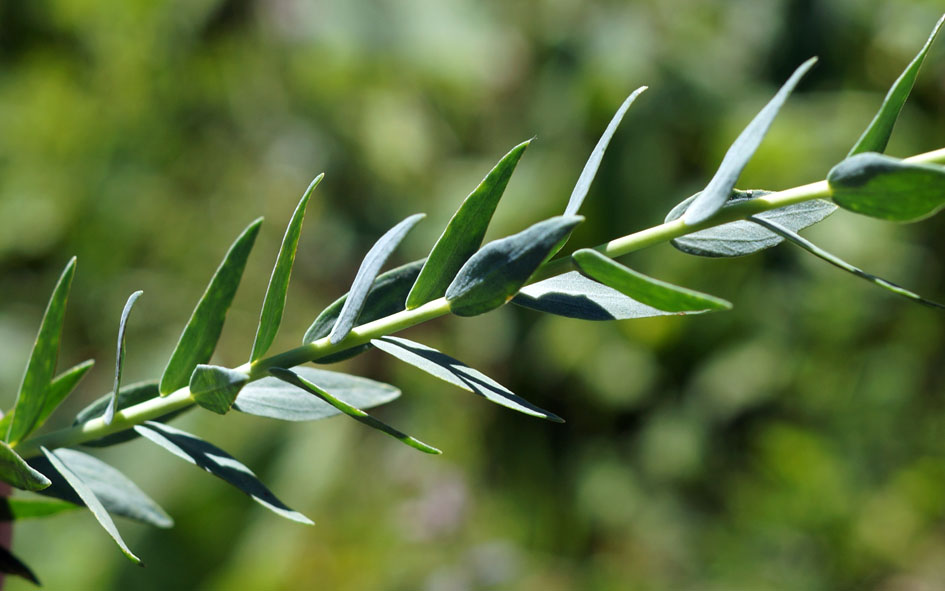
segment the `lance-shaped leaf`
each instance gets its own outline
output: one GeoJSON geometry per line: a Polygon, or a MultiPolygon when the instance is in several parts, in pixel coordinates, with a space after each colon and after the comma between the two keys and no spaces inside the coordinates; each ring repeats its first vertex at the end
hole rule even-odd
{"type": "Polygon", "coordinates": [[[847,157],[866,152],[877,152],[882,153],[886,147],[897,119],[912,89],[923,62],[934,40],[945,21],[945,15],[938,20],[926,42],[919,52],[891,87],[886,96],[879,110],[870,124],[850,151],[847,157]]]}
{"type": "MultiPolygon", "coordinates": [[[[41,427],[52,413],[59,405],[76,387],[81,379],[94,366],[94,360],[89,359],[67,370],[53,379],[46,393],[43,407],[37,419],[35,429],[41,427]]],[[[0,419],[0,425],[4,423],[0,419]]],[[[0,430],[4,427],[0,426],[0,430]]]]}
{"type": "Polygon", "coordinates": [[[141,435],[173,454],[223,480],[240,490],[268,509],[283,517],[297,522],[311,525],[313,522],[303,515],[289,508],[261,483],[252,471],[223,450],[186,432],[158,423],[149,421],[142,425],[135,426],[135,430],[141,435]]]}
{"type": "Polygon", "coordinates": [[[481,396],[492,402],[528,415],[559,422],[565,422],[555,414],[538,407],[518,396],[484,374],[437,350],[406,339],[388,336],[371,341],[377,348],[440,379],[481,396]]]}
{"type": "Polygon", "coordinates": [[[650,277],[624,266],[595,250],[589,249],[581,249],[572,254],[572,258],[581,273],[594,280],[613,288],[642,303],[667,312],[693,312],[731,309],[731,303],[719,298],[693,290],[681,287],[650,277]]]}
{"type": "Polygon", "coordinates": [[[406,309],[412,309],[443,296],[459,269],[480,247],[492,217],[520,158],[532,140],[520,144],[508,152],[465,200],[453,216],[427,258],[423,267],[406,300],[406,309]]]}
{"type": "MultiPolygon", "coordinates": [[[[173,524],[172,518],[133,482],[115,468],[94,457],[75,450],[62,448],[55,451],[56,456],[80,479],[110,514],[117,515],[161,528],[170,528],[173,524]]],[[[40,494],[79,505],[84,505],[84,497],[80,496],[65,477],[51,463],[47,457],[37,456],[28,461],[36,469],[48,475],[53,484],[39,493],[40,494]]]]}
{"type": "Polygon", "coordinates": [[[274,341],[282,320],[290,276],[296,254],[306,207],[312,193],[324,176],[323,172],[313,180],[303,195],[294,212],[287,227],[276,262],[271,275],[262,308],[251,355],[251,362],[257,360],[263,356],[274,341]]]}
{"type": "MultiPolygon", "coordinates": [[[[373,284],[366,299],[359,319],[362,324],[385,317],[405,309],[404,302],[422,267],[424,260],[418,260],[396,268],[379,275],[373,284]]],[[[324,309],[305,333],[302,344],[307,344],[327,336],[335,324],[348,296],[347,293],[324,309]]],[[[357,355],[370,348],[369,343],[355,347],[318,359],[316,363],[334,363],[357,355]]]]}
{"type": "MultiPolygon", "coordinates": [[[[159,390],[157,382],[140,382],[123,387],[119,392],[116,408],[116,412],[159,396],[159,390]]],[[[101,417],[111,400],[113,395],[109,393],[99,398],[77,413],[73,422],[73,426],[101,417]]],[[[139,436],[130,428],[98,439],[83,442],[82,446],[93,447],[105,447],[128,441],[139,436]]],[[[193,407],[187,407],[161,416],[158,421],[168,421],[193,407]]]]}
{"type": "Polygon", "coordinates": [[[42,451],[56,472],[62,475],[68,484],[91,511],[96,519],[117,544],[125,556],[136,564],[143,565],[140,559],[132,553],[123,540],[114,523],[105,508],[88,485],[75,473],[65,463],[58,455],[61,451],[53,452],[41,446],[42,451]]]}
{"type": "Polygon", "coordinates": [[[249,381],[249,376],[242,372],[227,368],[209,365],[198,365],[192,375],[189,387],[195,401],[200,406],[219,414],[226,414],[232,406],[234,401],[242,388],[249,381]]]}
{"type": "Polygon", "coordinates": [[[0,480],[22,490],[38,491],[50,487],[50,480],[40,472],[34,469],[7,444],[0,440],[0,480]]]}
{"type": "Polygon", "coordinates": [[[864,153],[849,158],[836,165],[829,173],[827,179],[831,189],[833,200],[843,208],[862,214],[891,221],[910,222],[929,217],[945,207],[945,167],[936,165],[911,163],[874,153],[864,153]]]}
{"type": "Polygon", "coordinates": [[[139,290],[135,292],[128,298],[121,314],[118,334],[117,345],[115,375],[113,387],[113,395],[104,415],[104,421],[106,425],[111,424],[116,409],[118,393],[120,390],[120,384],[123,367],[125,352],[125,334],[128,318],[131,310],[135,302],[144,292],[139,290]]]}
{"type": "Polygon", "coordinates": [[[43,411],[47,392],[55,372],[66,305],[75,270],[76,260],[74,256],[66,266],[55,287],[46,309],[18,394],[13,412],[13,416],[6,437],[6,441],[15,444],[31,433],[36,427],[38,419],[43,411]]]}
{"type": "Polygon", "coordinates": [[[405,219],[389,230],[375,243],[364,258],[361,264],[336,321],[329,335],[331,344],[336,344],[344,339],[357,322],[365,304],[369,292],[381,268],[389,256],[415,224],[425,217],[425,214],[415,214],[405,219]]]}
{"type": "Polygon", "coordinates": [[[706,220],[717,212],[727,201],[741,173],[759,146],[778,112],[801,79],[817,60],[812,58],[802,64],[769,102],[742,132],[729,149],[716,173],[699,196],[688,209],[682,218],[687,225],[694,225],[706,220]]]}
{"type": "Polygon", "coordinates": [[[817,246],[799,235],[784,227],[770,221],[752,216],[750,220],[763,226],[779,234],[809,252],[835,266],[896,294],[921,304],[934,308],[945,309],[945,305],[926,299],[911,291],[886,280],[866,272],[817,246]]]}
{"type": "Polygon", "coordinates": [[[371,416],[359,409],[339,399],[312,382],[289,370],[281,368],[271,368],[270,373],[277,378],[297,387],[301,388],[318,397],[336,408],[343,413],[368,426],[381,431],[409,446],[424,452],[432,454],[441,454],[440,450],[401,432],[371,416]]]}
{"type": "MultiPolygon", "coordinates": [[[[738,220],[679,237],[671,241],[672,245],[683,252],[693,255],[711,257],[734,257],[748,255],[780,244],[784,239],[776,233],[771,232],[760,226],[743,220],[738,220]]],[[[763,212],[757,216],[767,219],[796,231],[803,229],[821,221],[838,208],[834,203],[819,198],[763,212]]],[[[769,191],[745,191],[733,190],[729,200],[724,207],[731,207],[740,203],[769,194],[769,191]]],[[[666,217],[667,222],[677,219],[683,214],[698,194],[688,198],[673,208],[666,217]]]]}
{"type": "Polygon", "coordinates": [[[454,314],[461,316],[473,316],[484,313],[501,306],[511,299],[524,285],[562,238],[585,218],[579,216],[558,216],[538,223],[517,234],[488,243],[463,266],[447,290],[446,297],[454,314]]]}
{"type": "MultiPolygon", "coordinates": [[[[233,407],[237,411],[254,415],[289,421],[311,421],[341,414],[338,409],[307,391],[274,377],[266,377],[247,384],[240,393],[233,407]]],[[[308,367],[296,367],[294,372],[312,382],[320,385],[351,405],[363,409],[374,407],[391,401],[400,396],[400,390],[393,386],[358,376],[308,367]]]]}
{"type": "Polygon", "coordinates": [[[235,241],[219,266],[194,311],[165,369],[160,382],[160,391],[162,396],[186,386],[194,369],[198,364],[205,363],[210,359],[221,333],[227,312],[235,295],[247,261],[262,222],[262,217],[248,226],[235,241]]]}
{"type": "Polygon", "coordinates": [[[21,577],[29,581],[38,586],[41,586],[41,583],[29,567],[7,549],[0,546],[0,572],[7,574],[21,577]]]}
{"type": "Polygon", "coordinates": [[[8,498],[0,498],[0,521],[7,522],[26,519],[51,517],[58,514],[78,510],[79,506],[73,503],[56,500],[8,498]]]}

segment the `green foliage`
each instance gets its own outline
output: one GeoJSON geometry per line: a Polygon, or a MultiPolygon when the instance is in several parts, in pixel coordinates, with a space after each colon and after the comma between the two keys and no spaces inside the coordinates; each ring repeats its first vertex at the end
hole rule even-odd
{"type": "Polygon", "coordinates": [[[225,414],[230,410],[240,391],[249,380],[249,376],[242,372],[212,365],[198,365],[192,374],[189,386],[190,392],[196,404],[218,414],[225,414]]]}
{"type": "Polygon", "coordinates": [[[50,483],[49,479],[29,466],[6,442],[0,442],[0,479],[11,485],[24,490],[38,491],[48,487],[50,483]]]}
{"type": "Polygon", "coordinates": [[[113,388],[113,394],[104,415],[104,423],[109,424],[112,422],[118,401],[118,394],[120,390],[121,375],[123,369],[125,353],[125,334],[128,318],[131,310],[134,304],[143,293],[139,290],[131,294],[124,307],[120,319],[117,346],[115,373],[113,388]]]}
{"type": "Polygon", "coordinates": [[[842,207],[861,214],[897,222],[914,222],[933,215],[945,206],[945,167],[911,163],[874,153],[864,153],[847,159],[835,166],[828,175],[833,200],[842,207]]]}

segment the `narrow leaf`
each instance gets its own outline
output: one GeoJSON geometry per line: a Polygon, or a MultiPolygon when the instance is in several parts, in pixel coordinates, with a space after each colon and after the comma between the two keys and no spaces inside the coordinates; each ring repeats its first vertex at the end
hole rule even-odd
{"type": "Polygon", "coordinates": [[[778,112],[801,79],[818,59],[810,58],[798,68],[770,101],[742,132],[729,149],[716,173],[699,197],[692,204],[682,218],[687,225],[693,225],[703,222],[713,215],[725,204],[741,173],[759,146],[778,112]]]}
{"type": "MultiPolygon", "coordinates": [[[[300,388],[273,377],[266,377],[247,384],[240,393],[233,407],[237,411],[254,415],[289,421],[311,421],[341,414],[339,410],[330,404],[300,388]]],[[[311,382],[319,384],[353,406],[363,409],[377,406],[391,401],[400,396],[400,390],[390,385],[357,376],[308,367],[297,367],[293,371],[311,382]]]]}
{"type": "Polygon", "coordinates": [[[90,359],[75,366],[65,371],[54,379],[47,390],[45,397],[44,405],[37,419],[35,430],[41,427],[52,413],[67,396],[75,389],[79,382],[84,376],[94,365],[94,360],[90,359]]]}
{"type": "Polygon", "coordinates": [[[364,258],[362,262],[336,321],[329,335],[331,344],[336,344],[344,339],[357,322],[364,306],[369,292],[381,268],[389,256],[415,224],[425,217],[425,214],[415,214],[405,219],[389,230],[375,243],[364,258]]]}
{"type": "Polygon", "coordinates": [[[20,441],[34,430],[45,405],[46,394],[55,372],[66,304],[75,270],[76,260],[74,256],[66,266],[55,287],[47,307],[18,393],[6,441],[14,444],[20,441]]]}
{"type": "Polygon", "coordinates": [[[935,38],[945,22],[945,14],[937,22],[923,47],[891,87],[876,115],[849,153],[848,158],[860,153],[869,152],[877,152],[881,153],[885,150],[897,119],[912,89],[923,62],[935,38]]]}
{"type": "Polygon", "coordinates": [[[195,367],[199,364],[209,361],[221,333],[227,311],[232,303],[249,255],[259,230],[262,220],[261,217],[248,226],[235,241],[215,273],[194,311],[165,369],[160,382],[160,391],[162,396],[186,386],[195,367]]]}
{"type": "Polygon", "coordinates": [[[406,339],[388,336],[371,341],[377,348],[440,379],[481,396],[492,402],[528,415],[559,422],[565,422],[555,414],[538,407],[518,396],[484,374],[437,350],[406,339]]]}
{"type": "MultiPolygon", "coordinates": [[[[57,457],[68,466],[71,472],[84,482],[86,486],[110,514],[117,515],[161,528],[171,528],[174,522],[167,513],[132,481],[115,468],[92,456],[75,450],[62,448],[55,451],[57,457]]],[[[54,468],[49,459],[41,455],[29,460],[30,465],[49,476],[53,484],[39,493],[40,494],[83,506],[84,500],[59,471],[54,468]]]]}
{"type": "Polygon", "coordinates": [[[26,519],[50,517],[62,513],[76,510],[80,507],[74,503],[55,500],[10,498],[0,498],[0,521],[7,522],[26,519]]]}
{"type": "Polygon", "coordinates": [[[256,361],[264,355],[274,341],[282,320],[286,299],[287,290],[300,236],[306,206],[313,191],[324,177],[323,172],[313,180],[303,195],[294,212],[287,227],[276,262],[271,275],[262,308],[251,355],[251,362],[256,361]]]}
{"type": "Polygon", "coordinates": [[[66,481],[92,512],[99,523],[114,540],[127,558],[139,565],[143,565],[140,559],[131,552],[121,537],[114,523],[105,508],[93,492],[83,480],[68,467],[62,458],[58,456],[61,451],[51,452],[44,447],[40,448],[52,466],[66,481]]]}
{"type": "Polygon", "coordinates": [[[0,440],[0,480],[22,490],[38,491],[50,487],[50,480],[41,473],[34,469],[7,444],[0,440]]]}
{"type": "Polygon", "coordinates": [[[911,163],[874,153],[864,153],[849,158],[836,165],[829,173],[827,179],[832,191],[833,200],[843,208],[862,214],[891,221],[906,222],[917,221],[935,214],[945,206],[945,167],[936,165],[911,163]]]}
{"type": "Polygon", "coordinates": [[[125,353],[125,334],[128,317],[133,306],[136,301],[144,292],[139,290],[135,292],[128,298],[121,314],[118,334],[117,345],[115,375],[113,390],[113,396],[105,412],[104,421],[106,425],[110,425],[113,419],[116,408],[118,393],[120,389],[120,385],[125,353]]]}
{"type": "Polygon", "coordinates": [[[363,411],[337,398],[310,381],[289,370],[281,368],[271,368],[270,373],[279,379],[303,389],[318,397],[336,408],[343,413],[366,425],[383,432],[411,447],[430,454],[440,454],[441,451],[397,430],[367,414],[363,411]]]}
{"type": "Polygon", "coordinates": [[[242,388],[249,381],[249,376],[242,372],[223,367],[207,365],[198,365],[192,375],[189,387],[195,401],[200,406],[219,414],[226,414],[232,406],[234,401],[242,388]]]}
{"type": "Polygon", "coordinates": [[[548,256],[552,249],[584,218],[580,216],[559,216],[538,223],[517,234],[491,242],[474,255],[461,269],[447,291],[446,297],[454,314],[461,316],[473,316],[487,312],[504,304],[516,294],[548,256]]]}
{"type": "Polygon", "coordinates": [[[572,258],[581,273],[592,279],[617,290],[631,298],[658,309],[669,312],[693,312],[731,309],[731,303],[719,298],[693,290],[677,286],[645,275],[622,265],[595,250],[589,249],[581,249],[572,254],[572,258]]]}
{"type": "MultiPolygon", "coordinates": [[[[158,384],[154,382],[140,382],[123,387],[119,392],[116,408],[116,412],[159,396],[158,384]]],[[[108,393],[93,402],[79,412],[73,421],[73,426],[101,417],[113,397],[113,393],[108,393]]],[[[97,439],[83,442],[82,445],[88,447],[105,447],[125,442],[138,437],[139,436],[131,428],[97,439]]],[[[168,421],[193,407],[187,407],[161,416],[158,421],[168,421]]]]}
{"type": "Polygon", "coordinates": [[[297,522],[311,525],[313,522],[303,515],[289,508],[261,483],[250,469],[221,449],[186,432],[158,423],[149,421],[142,425],[135,426],[135,430],[141,435],[173,454],[223,480],[240,490],[268,509],[283,517],[297,522]]]}
{"type": "Polygon", "coordinates": [[[789,229],[772,222],[752,216],[750,220],[761,225],[778,234],[818,257],[839,268],[844,270],[896,294],[930,307],[945,309],[945,305],[926,299],[911,291],[862,270],[817,246],[789,229]]]}
{"type": "Polygon", "coordinates": [[[38,586],[42,585],[30,568],[6,548],[0,547],[0,572],[7,574],[21,577],[29,581],[38,586]]]}
{"type": "Polygon", "coordinates": [[[461,267],[480,247],[492,217],[520,158],[532,140],[520,144],[508,152],[465,200],[453,216],[428,257],[406,300],[406,309],[412,309],[443,296],[452,280],[461,267]]]}

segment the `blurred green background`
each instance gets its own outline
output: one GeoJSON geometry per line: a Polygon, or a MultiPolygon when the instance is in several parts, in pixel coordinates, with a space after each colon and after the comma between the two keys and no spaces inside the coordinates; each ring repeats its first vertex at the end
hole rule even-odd
{"type": "MultiPolygon", "coordinates": [[[[157,378],[187,317],[232,238],[258,214],[267,218],[215,359],[234,366],[247,359],[262,297],[286,222],[302,191],[319,171],[328,173],[310,204],[277,350],[292,347],[321,308],[347,289],[363,254],[383,231],[412,212],[428,213],[394,257],[401,263],[425,255],[458,203],[510,146],[535,135],[495,217],[488,238],[500,237],[561,211],[586,158],[616,107],[638,85],[649,84],[615,137],[583,211],[587,218],[570,245],[587,246],[658,223],[671,206],[704,185],[734,137],[800,61],[817,54],[822,60],[784,109],[738,186],[776,190],[820,179],[845,154],[942,12],[941,0],[604,1],[350,0],[0,0],[0,383],[6,407],[12,403],[49,291],[69,256],[79,257],[59,367],[95,357],[99,365],[50,423],[67,425],[74,411],[109,389],[119,313],[128,293],[143,288],[127,337],[126,382],[157,378]]],[[[736,308],[725,314],[601,324],[549,317],[510,307],[474,319],[442,319],[404,333],[460,358],[569,421],[561,426],[505,411],[372,351],[341,368],[396,384],[405,396],[376,414],[446,452],[427,457],[347,420],[290,425],[256,417],[192,412],[174,423],[214,442],[247,463],[286,503],[316,520],[312,529],[279,519],[234,489],[142,441],[100,453],[132,477],[178,520],[166,532],[120,521],[125,538],[149,566],[142,570],[128,563],[86,511],[17,526],[14,548],[52,589],[572,590],[921,590],[942,588],[945,577],[945,401],[943,315],[892,296],[785,246],[737,261],[694,259],[663,245],[623,260],[637,269],[730,299],[736,308]]],[[[943,217],[905,227],[840,212],[806,234],[856,264],[939,300],[945,299],[943,217]]],[[[888,152],[902,156],[945,146],[945,43],[932,50],[888,152]]]]}

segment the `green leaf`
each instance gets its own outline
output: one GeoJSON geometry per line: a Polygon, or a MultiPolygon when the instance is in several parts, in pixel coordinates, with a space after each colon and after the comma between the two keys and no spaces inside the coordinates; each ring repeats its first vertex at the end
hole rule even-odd
{"type": "MultiPolygon", "coordinates": [[[[670,241],[672,245],[683,252],[693,255],[711,257],[734,257],[748,255],[780,244],[784,238],[757,225],[743,220],[739,220],[686,235],[670,241]]],[[[835,204],[827,200],[815,199],[763,212],[757,216],[775,222],[796,231],[810,226],[823,220],[838,208],[835,204]]],[[[745,191],[733,190],[725,208],[770,194],[770,191],[745,191]]],[[[697,193],[675,206],[666,217],[667,222],[678,219],[699,194],[697,193]]]]}
{"type": "Polygon", "coordinates": [[[21,457],[5,442],[0,441],[0,480],[22,490],[38,491],[50,487],[50,481],[46,476],[30,467],[25,460],[21,457]]]}
{"type": "Polygon", "coordinates": [[[225,414],[229,411],[241,389],[249,381],[249,376],[242,372],[227,368],[209,365],[198,365],[193,372],[190,382],[190,390],[196,403],[200,406],[219,414],[225,414]]]}
{"type": "Polygon", "coordinates": [[[247,227],[235,241],[220,265],[196,307],[165,369],[160,382],[160,392],[163,396],[188,385],[191,374],[197,365],[209,361],[220,336],[227,312],[235,295],[247,261],[263,219],[259,218],[247,227]]]}
{"type": "MultiPolygon", "coordinates": [[[[378,276],[370,289],[359,318],[362,324],[376,320],[404,310],[404,303],[408,293],[418,276],[424,263],[422,259],[393,269],[378,276]]],[[[347,297],[347,294],[338,299],[323,310],[306,332],[302,344],[307,344],[328,336],[338,317],[347,297]]],[[[316,363],[334,363],[357,355],[369,349],[370,345],[366,344],[355,347],[318,359],[316,363]]]]}
{"type": "Polygon", "coordinates": [[[934,308],[945,309],[945,305],[926,299],[911,291],[862,270],[817,246],[789,229],[772,222],[752,216],[748,219],[777,233],[811,253],[835,266],[896,294],[921,304],[934,308]]]}
{"type": "Polygon", "coordinates": [[[275,265],[272,272],[262,308],[251,355],[251,362],[258,360],[266,353],[274,340],[281,324],[291,272],[296,254],[306,207],[312,193],[324,177],[324,172],[313,180],[303,195],[294,212],[287,227],[275,265]]]}
{"type": "Polygon", "coordinates": [[[372,247],[364,258],[361,264],[336,321],[329,335],[330,343],[336,344],[343,340],[355,325],[364,307],[369,292],[382,267],[389,256],[415,224],[425,217],[425,214],[415,214],[405,219],[386,232],[372,247]]]}
{"type": "Polygon", "coordinates": [[[6,548],[0,547],[0,572],[21,577],[29,581],[38,586],[42,585],[30,568],[6,548]]]}
{"type": "Polygon", "coordinates": [[[585,218],[578,216],[558,216],[538,223],[517,234],[491,242],[474,255],[461,269],[447,291],[446,297],[454,314],[461,316],[473,316],[484,313],[501,306],[511,299],[528,280],[562,238],[585,218]]]}
{"type": "Polygon", "coordinates": [[[55,378],[54,378],[46,392],[44,404],[40,414],[37,419],[35,429],[41,427],[52,413],[67,396],[75,389],[79,382],[84,376],[94,365],[94,360],[90,359],[83,362],[67,370],[55,378]]]}
{"type": "Polygon", "coordinates": [[[832,191],[832,198],[841,207],[862,214],[891,221],[906,222],[917,221],[935,214],[945,206],[945,167],[933,165],[911,163],[874,153],[864,153],[849,158],[836,165],[829,173],[827,179],[832,191]]]}
{"type": "Polygon", "coordinates": [[[486,375],[435,349],[401,338],[388,336],[371,341],[377,348],[440,379],[481,396],[492,402],[528,415],[559,422],[564,422],[559,416],[536,406],[512,392],[486,375]]]}
{"type": "Polygon", "coordinates": [[[186,432],[158,423],[149,421],[134,427],[139,434],[173,454],[223,480],[245,493],[258,503],[277,514],[292,521],[311,525],[314,523],[303,515],[289,508],[261,483],[250,469],[221,449],[186,432]]]}
{"type": "Polygon", "coordinates": [[[759,146],[778,112],[801,79],[818,59],[810,58],[799,67],[765,107],[756,116],[742,132],[729,149],[716,173],[699,196],[688,209],[683,217],[685,224],[694,225],[703,222],[716,213],[727,201],[741,173],[759,146]]]}
{"type": "Polygon", "coordinates": [[[335,407],[343,413],[368,426],[381,431],[409,446],[424,452],[432,454],[440,454],[441,451],[397,430],[367,414],[363,411],[337,398],[312,382],[289,370],[281,368],[271,368],[270,373],[277,378],[307,391],[335,407]]]}
{"type": "Polygon", "coordinates": [[[46,394],[55,373],[66,304],[75,270],[76,260],[74,256],[66,266],[54,289],[43,318],[20,388],[13,411],[13,417],[5,440],[14,445],[30,434],[36,428],[38,419],[45,406],[46,394]]]}
{"type": "Polygon", "coordinates": [[[451,219],[430,253],[406,300],[406,309],[412,309],[443,296],[459,269],[480,247],[492,217],[520,158],[532,140],[520,144],[507,153],[464,201],[451,219]]]}
{"type": "Polygon", "coordinates": [[[669,312],[692,312],[731,309],[732,305],[725,300],[703,293],[671,284],[645,275],[622,265],[595,250],[589,249],[581,249],[572,254],[572,258],[581,273],[592,279],[617,290],[631,298],[658,309],[669,312]]]}
{"type": "Polygon", "coordinates": [[[125,334],[128,318],[131,310],[135,302],[144,292],[139,290],[135,292],[128,298],[121,314],[118,334],[117,345],[115,375],[113,387],[113,396],[105,412],[104,419],[105,425],[110,425],[113,419],[116,408],[118,392],[120,391],[120,385],[125,353],[125,334]]]}
{"type": "Polygon", "coordinates": [[[58,514],[78,510],[79,506],[73,503],[56,500],[10,498],[0,498],[0,521],[7,522],[26,519],[51,517],[58,514]]]}
{"type": "Polygon", "coordinates": [[[848,154],[848,158],[860,153],[869,152],[884,152],[897,119],[912,89],[923,62],[934,40],[945,21],[945,15],[938,20],[926,42],[920,51],[891,87],[879,110],[870,124],[848,154]]]}
{"type": "MultiPolygon", "coordinates": [[[[173,521],[167,513],[132,481],[115,468],[90,455],[75,450],[62,448],[55,451],[56,455],[86,486],[109,513],[161,528],[169,528],[173,526],[173,521]]],[[[49,476],[53,484],[39,493],[40,494],[79,505],[85,504],[83,499],[64,476],[55,468],[47,457],[37,456],[29,460],[30,465],[49,476]]]]}
{"type": "MultiPolygon", "coordinates": [[[[159,396],[159,390],[157,382],[140,382],[123,387],[119,394],[116,407],[116,412],[159,396]]],[[[73,426],[101,417],[112,399],[113,394],[109,393],[99,398],[77,413],[73,422],[73,426]]],[[[130,428],[97,439],[83,442],[82,445],[88,447],[105,447],[128,441],[136,438],[139,436],[130,428]]],[[[161,416],[158,421],[168,421],[193,407],[187,407],[161,416]]]]}
{"type": "MultiPolygon", "coordinates": [[[[337,408],[304,390],[273,377],[266,377],[247,384],[240,393],[233,407],[237,411],[249,414],[288,421],[313,421],[341,414],[337,408]]],[[[362,409],[374,407],[391,401],[400,396],[400,390],[393,386],[361,377],[309,367],[296,367],[294,372],[314,383],[318,383],[352,405],[362,409]]]]}
{"type": "Polygon", "coordinates": [[[140,559],[131,552],[121,537],[114,523],[105,508],[88,485],[75,473],[69,468],[63,458],[59,456],[62,450],[52,452],[42,446],[40,449],[49,461],[56,472],[62,475],[68,484],[91,511],[99,523],[114,540],[128,559],[137,564],[143,565],[140,559]]]}

